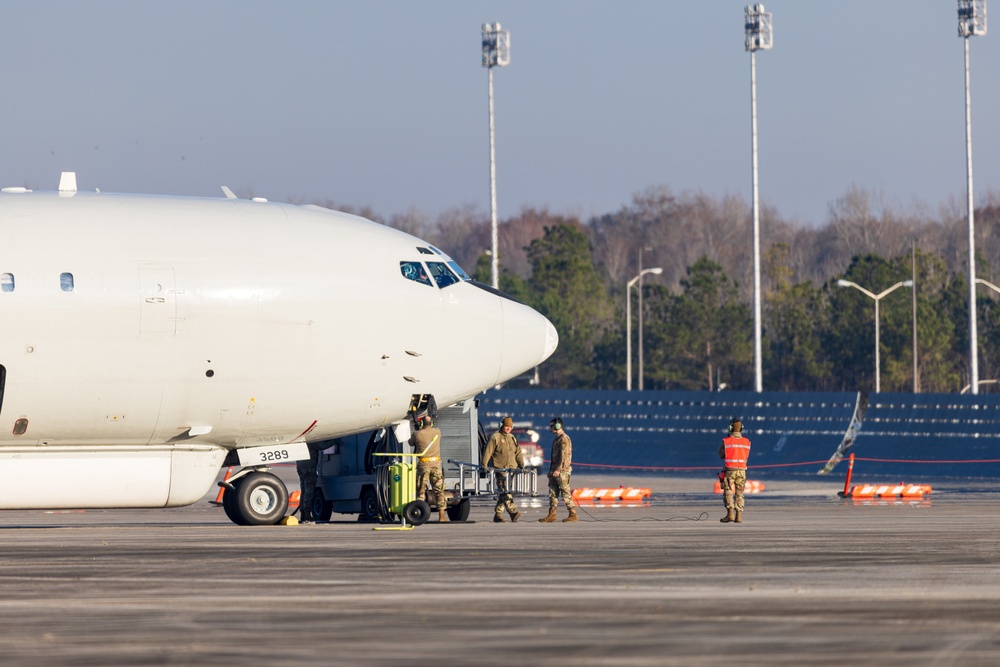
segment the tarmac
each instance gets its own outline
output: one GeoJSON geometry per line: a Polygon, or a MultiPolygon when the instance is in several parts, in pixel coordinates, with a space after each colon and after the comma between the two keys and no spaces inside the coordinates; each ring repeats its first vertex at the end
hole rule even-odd
{"type": "Polygon", "coordinates": [[[721,524],[722,500],[711,491],[714,479],[612,478],[576,475],[573,486],[642,486],[655,492],[650,502],[638,507],[584,506],[579,523],[540,524],[548,499],[521,499],[523,517],[518,523],[493,524],[491,502],[477,501],[469,523],[427,524],[408,531],[378,531],[343,514],[329,524],[238,528],[206,500],[187,508],[155,510],[0,511],[0,663],[42,665],[537,665],[541,666],[892,665],[1000,665],[1000,583],[997,493],[991,486],[945,485],[923,501],[876,501],[862,505],[837,496],[843,481],[768,482],[763,492],[748,496],[744,524],[721,524]]]}

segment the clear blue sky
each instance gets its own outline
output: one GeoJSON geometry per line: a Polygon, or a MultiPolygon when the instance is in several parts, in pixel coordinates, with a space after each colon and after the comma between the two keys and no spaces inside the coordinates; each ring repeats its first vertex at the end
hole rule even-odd
{"type": "MultiPolygon", "coordinates": [[[[538,0],[188,1],[37,0],[6,5],[0,25],[0,63],[3,73],[0,184],[53,189],[62,170],[76,170],[81,189],[216,196],[220,185],[272,199],[327,199],[390,214],[414,208],[429,214],[470,204],[488,212],[487,74],[480,61],[480,24],[498,21],[511,30],[512,64],[495,70],[498,199],[501,218],[527,205],[584,216],[615,211],[648,186],[750,197],[750,55],[743,50],[743,2],[538,0]]],[[[963,46],[957,34],[956,0],[775,0],[764,4],[774,15],[775,47],[757,55],[761,198],[785,216],[809,225],[825,222],[828,206],[854,184],[882,194],[892,204],[905,209],[917,202],[931,210],[965,195],[963,46]]],[[[975,192],[1000,189],[1000,23],[993,34],[971,39],[975,192]]]]}

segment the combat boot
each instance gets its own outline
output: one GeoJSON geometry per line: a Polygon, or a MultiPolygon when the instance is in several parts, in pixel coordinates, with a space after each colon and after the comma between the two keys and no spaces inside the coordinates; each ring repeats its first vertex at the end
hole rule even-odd
{"type": "Polygon", "coordinates": [[[574,522],[578,521],[578,517],[575,507],[569,509],[569,513],[567,517],[562,522],[574,522]]]}
{"type": "Polygon", "coordinates": [[[720,520],[720,522],[725,523],[735,522],[735,510],[732,508],[727,508],[727,515],[720,520]]]}
{"type": "Polygon", "coordinates": [[[449,522],[449,520],[446,513],[446,510],[442,509],[440,510],[439,511],[439,522],[449,522]]]}
{"type": "Polygon", "coordinates": [[[516,523],[519,519],[521,516],[521,512],[519,511],[515,511],[511,516],[511,521],[512,523],[516,523]]]}
{"type": "Polygon", "coordinates": [[[501,514],[495,514],[493,520],[494,523],[503,523],[506,521],[505,520],[501,514]]]}
{"type": "Polygon", "coordinates": [[[736,509],[735,512],[735,517],[734,522],[737,523],[742,523],[742,510],[736,509]]]}
{"type": "Polygon", "coordinates": [[[539,522],[546,523],[556,522],[557,520],[556,510],[554,508],[550,509],[548,515],[538,520],[539,522]]]}

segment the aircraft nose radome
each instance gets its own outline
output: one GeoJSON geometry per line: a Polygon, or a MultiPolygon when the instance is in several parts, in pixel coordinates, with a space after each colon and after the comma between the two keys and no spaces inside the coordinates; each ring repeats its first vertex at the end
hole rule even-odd
{"type": "Polygon", "coordinates": [[[546,319],[545,318],[546,330],[546,336],[545,349],[542,357],[539,363],[549,358],[554,353],[558,346],[559,338],[558,333],[552,323],[546,319]]]}
{"type": "Polygon", "coordinates": [[[558,333],[550,321],[538,312],[524,305],[511,301],[505,301],[503,306],[504,310],[503,339],[503,352],[499,382],[503,382],[522,374],[540,364],[553,354],[558,344],[558,333]]]}

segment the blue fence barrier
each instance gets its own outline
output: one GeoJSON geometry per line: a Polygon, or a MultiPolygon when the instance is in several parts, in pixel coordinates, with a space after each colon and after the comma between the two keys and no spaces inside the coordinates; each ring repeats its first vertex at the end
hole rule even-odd
{"type": "Polygon", "coordinates": [[[915,474],[963,477],[993,477],[1000,474],[1000,395],[916,394],[884,393],[871,395],[853,451],[857,457],[865,459],[863,470],[876,465],[915,474]]]}
{"type": "MultiPolygon", "coordinates": [[[[867,397],[851,392],[827,393],[540,390],[500,390],[489,391],[480,396],[480,417],[489,428],[505,415],[532,422],[542,433],[553,416],[563,417],[574,444],[574,461],[578,471],[588,468],[712,475],[721,466],[716,452],[731,419],[740,418],[753,445],[750,462],[754,477],[773,475],[816,475],[838,451],[857,455],[855,474],[860,479],[875,475],[964,476],[984,477],[1000,474],[1000,395],[974,396],[947,394],[873,394],[867,397]],[[854,418],[861,420],[856,436],[850,429],[854,418]]],[[[838,475],[846,470],[846,463],[830,467],[838,475]]]]}

